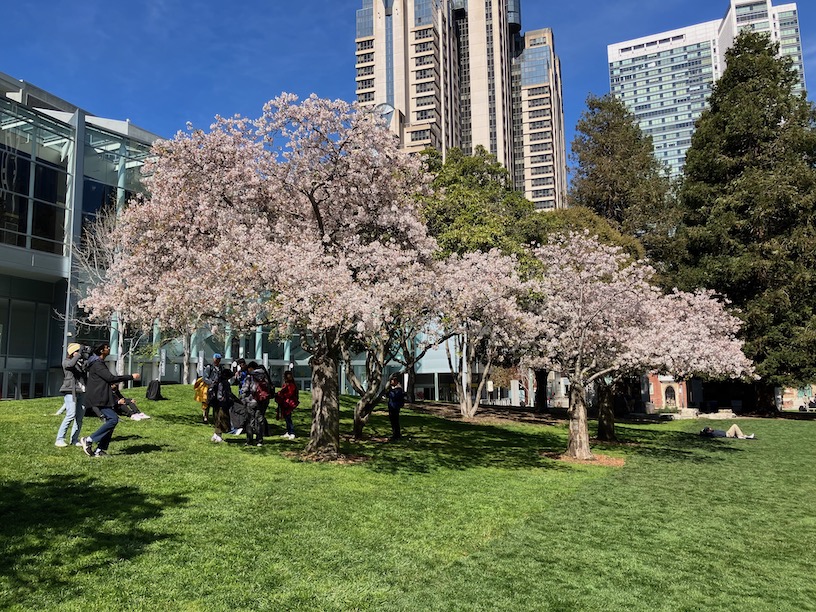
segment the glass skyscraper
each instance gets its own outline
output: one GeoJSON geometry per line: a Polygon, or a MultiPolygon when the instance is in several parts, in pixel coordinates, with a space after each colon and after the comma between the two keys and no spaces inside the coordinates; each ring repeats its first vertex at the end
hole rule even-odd
{"type": "Polygon", "coordinates": [[[805,80],[796,4],[787,4],[774,7],[769,0],[732,0],[724,18],[615,44],[608,46],[608,60],[611,92],[620,99],[635,116],[642,130],[652,137],[655,157],[665,163],[674,177],[681,173],[696,121],[704,109],[713,84],[725,69],[725,53],[732,45],[737,34],[744,29],[767,32],[780,44],[780,54],[791,58],[800,78],[799,90],[805,90],[805,80]]]}
{"type": "Polygon", "coordinates": [[[358,103],[380,108],[405,149],[416,153],[430,146],[443,152],[457,146],[470,155],[480,144],[508,168],[513,185],[543,211],[565,205],[566,173],[560,67],[551,30],[545,29],[521,34],[520,0],[362,0],[362,6],[357,12],[356,55],[356,90],[358,103]]]}

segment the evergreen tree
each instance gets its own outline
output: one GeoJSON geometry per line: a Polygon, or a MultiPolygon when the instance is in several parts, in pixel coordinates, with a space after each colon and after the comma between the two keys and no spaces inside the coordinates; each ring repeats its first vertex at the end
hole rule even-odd
{"type": "MultiPolygon", "coordinates": [[[[675,270],[677,284],[683,288],[711,287],[731,300],[744,322],[745,353],[756,363],[766,393],[772,385],[788,385],[812,379],[816,365],[816,318],[813,313],[816,282],[816,113],[803,94],[792,93],[799,78],[789,58],[778,56],[778,47],[766,34],[742,32],[726,55],[727,67],[721,79],[714,85],[708,108],[699,119],[686,160],[681,196],[684,218],[677,240],[681,255],[675,270]]],[[[759,398],[769,408],[770,395],[759,398]]]]}
{"type": "Polygon", "coordinates": [[[508,171],[481,146],[477,146],[473,156],[467,156],[460,150],[455,148],[448,150],[444,164],[438,151],[430,150],[425,152],[428,170],[434,177],[432,195],[423,199],[423,211],[430,234],[436,238],[443,254],[463,253],[478,251],[486,252],[495,247],[508,254],[519,251],[519,238],[516,231],[516,222],[535,212],[533,205],[519,193],[513,190],[508,171]]]}
{"type": "Polygon", "coordinates": [[[586,100],[587,108],[578,121],[572,145],[571,159],[574,163],[570,195],[571,204],[586,207],[613,223],[622,233],[639,238],[653,259],[662,259],[667,238],[676,221],[670,196],[671,186],[666,167],[654,157],[651,137],[641,131],[633,114],[614,95],[608,94],[600,97],[590,94],[586,100]]]}

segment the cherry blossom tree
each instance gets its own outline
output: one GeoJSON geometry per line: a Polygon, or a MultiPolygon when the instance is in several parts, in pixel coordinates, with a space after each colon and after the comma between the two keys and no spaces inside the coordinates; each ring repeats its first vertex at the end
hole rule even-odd
{"type": "Polygon", "coordinates": [[[148,329],[157,320],[162,328],[180,332],[185,337],[184,380],[189,380],[189,336],[202,325],[221,319],[228,313],[242,313],[241,321],[255,320],[259,306],[257,282],[243,282],[252,272],[235,254],[265,252],[269,224],[267,218],[256,211],[264,209],[268,196],[259,175],[258,161],[263,147],[246,141],[242,134],[247,122],[217,119],[210,132],[194,130],[154,144],[152,157],[145,166],[145,182],[150,196],[136,199],[119,215],[112,239],[117,256],[107,270],[104,283],[98,283],[81,304],[100,319],[118,311],[135,325],[148,329]]]}
{"type": "Polygon", "coordinates": [[[381,271],[381,277],[376,283],[378,290],[380,315],[368,321],[377,325],[371,328],[361,321],[354,334],[341,345],[341,352],[346,368],[347,379],[359,396],[355,409],[353,430],[355,438],[360,438],[371,414],[382,398],[386,381],[384,377],[385,366],[395,361],[402,363],[400,342],[407,329],[416,330],[431,317],[437,316],[436,311],[428,308],[433,292],[428,292],[427,284],[433,276],[434,262],[427,258],[421,258],[399,271],[389,264],[381,271]],[[354,352],[365,353],[365,377],[358,377],[353,367],[352,358],[354,352]]]}
{"type": "Polygon", "coordinates": [[[734,337],[739,324],[709,292],[686,294],[680,292],[664,295],[649,282],[655,273],[649,265],[628,258],[619,247],[604,245],[587,233],[569,233],[552,237],[548,243],[533,250],[543,272],[532,286],[528,308],[539,316],[539,334],[530,350],[533,364],[561,371],[570,381],[569,434],[567,455],[580,459],[591,459],[586,411],[586,387],[596,381],[622,371],[657,370],[681,376],[697,373],[735,377],[752,374],[751,364],[741,352],[742,343],[734,337]]]}
{"type": "Polygon", "coordinates": [[[519,299],[525,289],[519,277],[515,258],[506,256],[494,249],[486,253],[480,251],[450,256],[445,263],[445,275],[442,280],[445,290],[442,299],[442,321],[450,340],[445,343],[446,354],[459,396],[460,410],[464,417],[473,417],[479,409],[481,393],[493,366],[501,361],[504,354],[513,352],[528,342],[537,320],[519,306],[519,299]],[[474,400],[471,395],[471,380],[479,365],[482,366],[474,400]]]}
{"type": "Polygon", "coordinates": [[[313,96],[299,103],[295,95],[284,94],[266,104],[259,119],[217,118],[210,131],[192,130],[155,145],[156,162],[147,167],[149,196],[125,211],[118,236],[124,258],[111,268],[106,285],[88,299],[87,306],[102,314],[122,305],[130,309],[135,319],[200,322],[222,320],[239,329],[269,324],[281,338],[295,331],[312,357],[312,427],[307,451],[330,458],[339,453],[338,369],[343,347],[357,344],[393,317],[389,305],[395,284],[409,281],[414,265],[431,257],[436,245],[418,216],[415,195],[429,183],[420,161],[401,151],[378,114],[344,102],[324,100],[313,96]]]}

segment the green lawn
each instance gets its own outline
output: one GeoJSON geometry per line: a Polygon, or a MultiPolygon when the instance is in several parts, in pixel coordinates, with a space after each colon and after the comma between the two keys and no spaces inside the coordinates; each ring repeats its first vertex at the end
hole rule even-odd
{"type": "MultiPolygon", "coordinates": [[[[547,458],[566,447],[566,428],[548,425],[464,423],[408,411],[402,422],[409,438],[400,444],[345,442],[343,452],[367,460],[342,464],[317,464],[298,460],[308,432],[308,394],[296,414],[297,441],[280,440],[280,423],[264,448],[244,447],[240,436],[218,446],[208,441],[212,431],[202,424],[190,387],[165,386],[169,402],[139,402],[152,420],[119,423],[108,458],[90,459],[77,447],[55,448],[58,398],[0,404],[0,609],[23,610],[655,610],[816,610],[816,434],[815,421],[739,420],[743,430],[757,433],[757,441],[700,439],[701,422],[686,421],[618,427],[625,444],[594,447],[596,452],[626,458],[624,467],[573,465],[547,458]]],[[[377,413],[368,432],[387,436],[387,416],[377,413]]],[[[350,431],[350,403],[344,405],[343,431],[350,431]]],[[[99,421],[88,417],[84,432],[91,433],[99,421]]]]}

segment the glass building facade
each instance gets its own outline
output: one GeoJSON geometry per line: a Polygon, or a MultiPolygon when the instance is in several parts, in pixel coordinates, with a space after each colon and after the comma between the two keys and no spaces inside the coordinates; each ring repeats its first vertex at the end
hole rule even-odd
{"type": "MultiPolygon", "coordinates": [[[[96,117],[29,84],[0,73],[0,398],[29,398],[55,394],[62,381],[61,363],[68,340],[77,331],[72,323],[78,282],[72,271],[72,250],[81,238],[82,221],[92,218],[105,206],[122,206],[129,196],[142,189],[140,169],[149,154],[151,142],[158,137],[125,122],[96,117]]],[[[95,339],[87,331],[81,338],[85,343],[95,339]]],[[[108,340],[108,332],[104,329],[98,339],[108,340]]]]}
{"type": "Polygon", "coordinates": [[[655,158],[665,163],[673,177],[681,173],[696,121],[704,110],[713,85],[725,68],[725,53],[741,30],[769,32],[772,39],[780,44],[780,55],[791,58],[793,66],[801,77],[796,92],[805,90],[804,69],[796,3],[773,6],[769,0],[732,0],[725,15],[720,19],[608,46],[608,62],[611,92],[622,101],[635,116],[643,132],[652,136],[655,158]]]}
{"type": "MultiPolygon", "coordinates": [[[[481,145],[510,171],[514,186],[542,211],[565,206],[566,159],[563,133],[560,68],[549,30],[537,30],[536,37],[521,34],[521,4],[519,0],[362,0],[357,15],[356,48],[356,91],[358,103],[387,110],[391,129],[400,137],[404,150],[417,153],[430,146],[442,152],[456,146],[469,155],[481,145]],[[551,175],[531,177],[532,164],[542,163],[543,155],[532,156],[528,146],[525,150],[526,128],[537,130],[543,126],[527,121],[526,95],[548,88],[548,95],[537,95],[530,105],[552,105],[554,118],[549,127],[549,142],[534,145],[537,154],[546,150],[551,175]],[[547,42],[530,42],[543,37],[547,42]]],[[[541,140],[543,131],[537,131],[534,137],[541,140]]]]}

